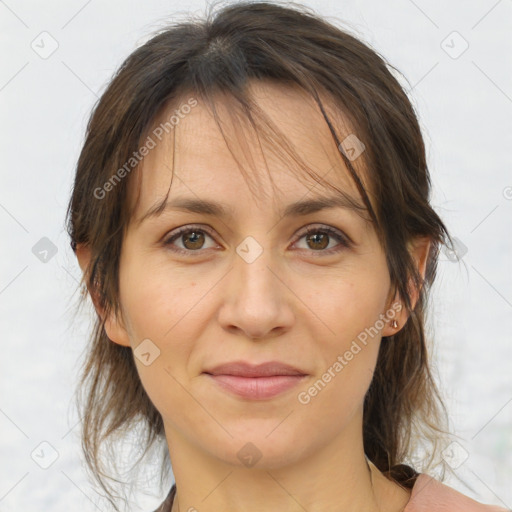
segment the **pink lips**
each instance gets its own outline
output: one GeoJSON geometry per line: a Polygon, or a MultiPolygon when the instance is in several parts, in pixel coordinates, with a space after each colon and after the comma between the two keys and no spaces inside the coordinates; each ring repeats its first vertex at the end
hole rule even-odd
{"type": "Polygon", "coordinates": [[[237,361],[217,366],[204,372],[211,378],[221,387],[237,395],[247,399],[260,400],[271,398],[297,385],[307,374],[300,370],[289,365],[274,361],[269,362],[257,365],[252,365],[242,361],[237,361]]]}

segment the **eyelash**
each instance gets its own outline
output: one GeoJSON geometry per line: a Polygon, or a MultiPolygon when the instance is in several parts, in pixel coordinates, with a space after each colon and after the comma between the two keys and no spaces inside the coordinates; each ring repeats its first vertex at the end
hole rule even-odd
{"type": "MultiPolygon", "coordinates": [[[[339,246],[325,250],[310,250],[307,252],[315,253],[319,253],[315,256],[329,255],[337,253],[345,249],[350,248],[352,244],[350,240],[339,231],[329,226],[323,226],[321,227],[309,228],[296,239],[295,243],[311,233],[321,233],[326,234],[339,242],[339,246]]],[[[170,248],[171,251],[189,256],[194,255],[195,252],[199,254],[205,250],[200,249],[196,250],[187,250],[176,247],[171,247],[173,242],[185,233],[196,232],[202,232],[214,239],[213,235],[206,229],[192,225],[177,229],[179,230],[165,239],[164,244],[165,246],[170,248]]],[[[308,249],[299,249],[303,251],[308,249]]]]}

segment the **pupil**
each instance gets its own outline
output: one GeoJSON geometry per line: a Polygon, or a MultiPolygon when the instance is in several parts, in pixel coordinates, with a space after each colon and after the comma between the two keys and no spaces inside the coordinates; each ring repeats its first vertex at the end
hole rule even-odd
{"type": "Polygon", "coordinates": [[[191,232],[191,233],[185,236],[185,240],[184,244],[186,248],[193,249],[197,249],[201,247],[202,243],[204,243],[204,234],[199,232],[191,232]],[[192,246],[188,246],[191,244],[187,244],[187,240],[191,242],[192,246]]]}
{"type": "Polygon", "coordinates": [[[319,244],[321,245],[312,248],[317,249],[324,249],[328,244],[328,236],[324,233],[316,233],[312,235],[308,235],[307,240],[313,242],[313,244],[319,244]]]}

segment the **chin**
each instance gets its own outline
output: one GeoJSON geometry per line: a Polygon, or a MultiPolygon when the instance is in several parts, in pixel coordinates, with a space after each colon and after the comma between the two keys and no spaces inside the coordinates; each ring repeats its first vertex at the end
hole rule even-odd
{"type": "MultiPolygon", "coordinates": [[[[241,468],[268,470],[278,469],[297,462],[307,449],[304,443],[304,436],[299,433],[295,436],[290,432],[277,433],[277,430],[269,435],[270,429],[257,429],[256,427],[252,429],[252,433],[248,433],[242,429],[239,431],[229,430],[235,439],[223,439],[223,443],[216,440],[208,447],[204,447],[214,456],[227,464],[241,468]]],[[[278,423],[273,421],[273,429],[278,423]]],[[[265,422],[265,427],[269,423],[265,422]]]]}

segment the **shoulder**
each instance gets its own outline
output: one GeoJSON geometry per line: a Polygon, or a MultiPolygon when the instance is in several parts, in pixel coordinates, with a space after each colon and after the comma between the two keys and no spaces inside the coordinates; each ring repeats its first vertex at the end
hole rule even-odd
{"type": "Polygon", "coordinates": [[[507,509],[501,507],[482,504],[468,497],[452,488],[425,474],[420,474],[417,478],[411,493],[411,497],[406,507],[403,512],[503,512],[507,512],[507,509]]]}

